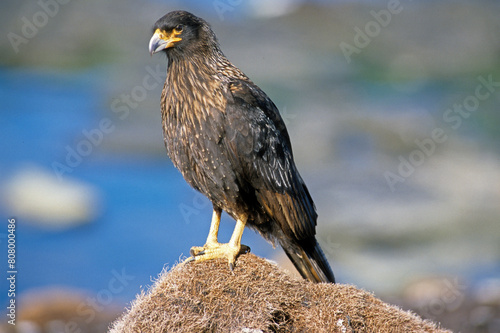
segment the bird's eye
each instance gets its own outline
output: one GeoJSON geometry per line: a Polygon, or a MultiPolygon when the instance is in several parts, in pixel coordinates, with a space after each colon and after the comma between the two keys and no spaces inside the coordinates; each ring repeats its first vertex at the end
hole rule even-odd
{"type": "Polygon", "coordinates": [[[183,29],[183,25],[180,24],[178,25],[174,28],[174,30],[176,33],[181,33],[183,29]]]}

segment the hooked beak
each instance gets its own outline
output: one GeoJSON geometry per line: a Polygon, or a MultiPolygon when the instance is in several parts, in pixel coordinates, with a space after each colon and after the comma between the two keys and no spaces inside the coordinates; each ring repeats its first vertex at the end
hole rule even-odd
{"type": "Polygon", "coordinates": [[[149,42],[149,51],[151,55],[160,51],[174,46],[174,44],[183,39],[179,37],[178,38],[176,33],[172,31],[170,34],[165,31],[157,28],[149,42]]]}

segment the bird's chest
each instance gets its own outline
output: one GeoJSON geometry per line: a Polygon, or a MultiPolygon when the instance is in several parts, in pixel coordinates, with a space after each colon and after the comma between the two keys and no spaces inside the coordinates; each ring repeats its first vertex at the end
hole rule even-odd
{"type": "Polygon", "coordinates": [[[188,182],[194,187],[199,189],[218,173],[218,169],[226,163],[227,159],[224,155],[225,120],[224,111],[225,106],[220,101],[220,89],[213,84],[201,82],[197,84],[176,81],[167,83],[162,104],[162,114],[165,143],[169,156],[174,164],[182,173],[188,182]]]}

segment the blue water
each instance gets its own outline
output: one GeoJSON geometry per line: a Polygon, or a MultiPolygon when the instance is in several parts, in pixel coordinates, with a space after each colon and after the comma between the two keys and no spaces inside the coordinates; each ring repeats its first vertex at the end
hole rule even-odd
{"type": "MultiPolygon", "coordinates": [[[[70,173],[63,176],[92,185],[100,194],[100,209],[97,218],[88,224],[62,231],[47,230],[30,221],[17,218],[17,294],[36,288],[53,287],[75,288],[85,291],[91,296],[103,290],[115,290],[116,274],[125,276],[112,301],[120,303],[129,302],[160,273],[163,267],[175,265],[181,255],[187,255],[191,246],[204,244],[211,216],[211,204],[187,185],[178,171],[172,166],[166,154],[159,156],[143,154],[105,153],[97,149],[70,173]]],[[[95,128],[105,111],[101,103],[110,99],[104,93],[106,73],[96,69],[82,72],[62,73],[2,69],[0,73],[0,98],[2,102],[0,117],[1,129],[0,149],[2,157],[0,161],[0,188],[19,170],[29,164],[51,173],[53,161],[64,163],[66,153],[65,146],[76,144],[83,128],[95,128]]],[[[246,230],[242,241],[251,247],[253,253],[268,257],[272,255],[273,248],[252,231],[246,230]]],[[[220,233],[220,241],[228,240],[235,222],[224,215],[220,233]]],[[[2,223],[5,227],[0,230],[1,263],[2,271],[6,262],[6,224],[2,223]]],[[[11,215],[7,207],[0,205],[0,217],[6,222],[11,215]]],[[[7,293],[1,292],[0,304],[7,303],[7,293]]],[[[1,279],[1,290],[5,290],[5,279],[1,279]]]]}

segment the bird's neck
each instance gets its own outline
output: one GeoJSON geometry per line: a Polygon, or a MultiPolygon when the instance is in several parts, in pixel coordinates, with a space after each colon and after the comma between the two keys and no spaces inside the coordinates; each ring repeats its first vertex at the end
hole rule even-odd
{"type": "Polygon", "coordinates": [[[183,121],[188,124],[192,121],[191,112],[196,111],[203,114],[215,109],[224,109],[225,105],[223,97],[224,84],[225,78],[220,72],[216,59],[210,56],[190,55],[192,56],[179,58],[169,57],[165,94],[165,107],[163,110],[163,117],[168,118],[172,121],[183,121]]]}
{"type": "Polygon", "coordinates": [[[168,69],[167,74],[178,76],[189,75],[195,74],[191,72],[194,71],[200,75],[210,75],[217,72],[216,63],[213,59],[217,59],[218,55],[216,51],[199,53],[198,52],[194,52],[188,55],[176,53],[173,49],[172,52],[167,53],[168,59],[168,69]]]}
{"type": "Polygon", "coordinates": [[[167,80],[183,80],[187,78],[194,80],[197,78],[201,80],[211,80],[230,81],[234,79],[238,79],[249,80],[247,76],[230,62],[218,47],[207,52],[192,54],[188,57],[185,57],[173,55],[168,57],[168,61],[167,80]]]}

